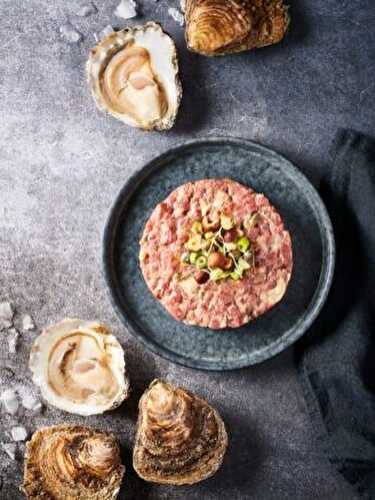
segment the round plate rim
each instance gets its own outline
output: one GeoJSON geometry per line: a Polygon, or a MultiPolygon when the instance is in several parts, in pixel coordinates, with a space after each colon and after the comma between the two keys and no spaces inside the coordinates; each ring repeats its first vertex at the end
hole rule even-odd
{"type": "Polygon", "coordinates": [[[102,271],[111,303],[120,319],[130,334],[138,340],[153,353],[171,362],[192,368],[210,371],[221,371],[239,369],[260,363],[275,356],[289,347],[305,334],[319,314],[327,298],[332,282],[334,273],[336,253],[334,234],[332,224],[326,208],[318,192],[305,175],[289,160],[282,155],[271,149],[248,139],[220,136],[210,136],[198,139],[188,140],[173,146],[145,163],[128,178],[118,193],[111,207],[105,224],[102,242],[102,271]],[[156,170],[160,168],[169,157],[177,155],[187,149],[204,146],[206,144],[226,144],[253,148],[261,153],[281,159],[291,174],[304,184],[318,214],[321,223],[319,227],[323,250],[321,271],[316,289],[308,307],[304,315],[298,319],[288,336],[282,336],[255,353],[251,359],[232,361],[206,361],[188,357],[174,352],[152,340],[145,337],[138,331],[123,304],[121,305],[113,280],[111,269],[113,236],[113,230],[118,219],[119,212],[124,203],[124,197],[129,199],[145,179],[156,170]]]}

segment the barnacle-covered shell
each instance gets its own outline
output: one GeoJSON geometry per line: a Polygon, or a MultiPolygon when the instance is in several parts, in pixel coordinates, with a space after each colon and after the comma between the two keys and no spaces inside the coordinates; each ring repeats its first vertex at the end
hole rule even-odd
{"type": "Polygon", "coordinates": [[[133,454],[133,465],[139,476],[148,481],[177,485],[192,484],[207,478],[214,474],[221,465],[227,446],[227,435],[223,421],[217,411],[209,406],[207,402],[182,388],[177,387],[160,380],[154,380],[143,395],[139,403],[139,415],[135,446],[133,454]]]}
{"type": "Polygon", "coordinates": [[[74,319],[65,319],[59,323],[46,328],[35,341],[31,351],[29,365],[32,372],[34,383],[40,387],[44,399],[52,405],[68,412],[85,416],[102,413],[118,406],[129,396],[129,381],[125,373],[125,365],[123,349],[115,337],[110,332],[107,326],[97,322],[74,319]]]}
{"type": "Polygon", "coordinates": [[[34,433],[31,440],[26,444],[24,471],[24,480],[21,488],[24,492],[28,500],[110,500],[117,498],[125,468],[121,463],[119,447],[115,438],[112,434],[95,430],[87,427],[72,425],[58,425],[40,429],[34,433]]]}
{"type": "Polygon", "coordinates": [[[187,0],[185,13],[186,23],[186,39],[188,47],[194,51],[208,56],[221,55],[257,48],[277,43],[283,39],[289,24],[289,17],[287,9],[282,0],[187,0]]]}
{"type": "Polygon", "coordinates": [[[87,73],[89,86],[98,108],[109,113],[116,118],[129,125],[146,130],[166,130],[172,127],[176,118],[182,94],[182,89],[178,74],[178,61],[176,47],[171,37],[164,32],[159,24],[150,22],[143,26],[129,27],[117,32],[113,32],[100,41],[91,51],[87,65],[87,73]]]}

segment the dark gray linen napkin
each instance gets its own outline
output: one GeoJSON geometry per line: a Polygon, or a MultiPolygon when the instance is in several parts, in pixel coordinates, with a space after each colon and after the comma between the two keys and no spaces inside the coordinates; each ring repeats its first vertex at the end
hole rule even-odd
{"type": "Polygon", "coordinates": [[[375,141],[358,133],[348,130],[340,130],[331,150],[332,164],[329,176],[323,181],[321,193],[331,217],[336,237],[337,257],[334,281],[326,304],[320,316],[309,332],[295,347],[299,377],[313,425],[320,441],[330,461],[363,498],[375,500],[375,141]]]}

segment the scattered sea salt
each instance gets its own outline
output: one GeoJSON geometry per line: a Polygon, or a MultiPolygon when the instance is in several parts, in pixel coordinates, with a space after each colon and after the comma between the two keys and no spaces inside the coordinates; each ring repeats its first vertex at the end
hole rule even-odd
{"type": "Polygon", "coordinates": [[[125,19],[130,19],[137,16],[137,6],[134,0],[121,0],[121,1],[118,5],[114,13],[118,17],[125,19]]]}
{"type": "Polygon", "coordinates": [[[76,11],[76,15],[80,17],[87,17],[98,12],[97,7],[92,3],[88,3],[83,5],[76,11]]]}
{"type": "Polygon", "coordinates": [[[19,408],[19,404],[17,395],[15,391],[11,389],[7,389],[1,393],[0,398],[6,412],[12,415],[16,414],[19,408]]]}
{"type": "Polygon", "coordinates": [[[70,23],[67,23],[61,26],[60,27],[60,33],[64,39],[68,41],[70,43],[76,43],[82,40],[83,36],[80,32],[75,29],[70,23]]]}
{"type": "Polygon", "coordinates": [[[0,305],[0,330],[5,329],[6,329],[12,326],[12,322],[14,314],[14,310],[13,305],[9,302],[1,302],[0,305]]]}
{"type": "Polygon", "coordinates": [[[8,350],[10,354],[16,354],[18,343],[19,338],[20,334],[19,333],[15,328],[12,328],[7,331],[7,334],[8,350]]]}
{"type": "Polygon", "coordinates": [[[183,26],[185,22],[184,16],[182,13],[182,12],[175,8],[172,7],[168,9],[168,11],[169,15],[181,26],[183,26]]]}
{"type": "Polygon", "coordinates": [[[7,454],[10,459],[15,460],[17,448],[17,445],[14,443],[1,443],[1,446],[5,453],[7,454]]]}
{"type": "Polygon", "coordinates": [[[21,403],[24,408],[31,411],[35,413],[39,413],[40,412],[42,408],[42,404],[40,400],[31,393],[27,391],[24,391],[23,394],[21,392],[21,403]]]}
{"type": "Polygon", "coordinates": [[[35,325],[33,320],[31,316],[27,314],[23,316],[22,323],[22,330],[25,331],[33,330],[35,329],[35,325]]]}
{"type": "Polygon", "coordinates": [[[106,25],[98,34],[96,33],[94,33],[94,37],[97,42],[100,40],[101,40],[110,34],[114,32],[114,28],[110,25],[106,25]]]}
{"type": "Polygon", "coordinates": [[[28,435],[28,433],[25,427],[21,426],[16,426],[11,429],[11,435],[13,440],[18,442],[19,441],[25,441],[28,435]]]}

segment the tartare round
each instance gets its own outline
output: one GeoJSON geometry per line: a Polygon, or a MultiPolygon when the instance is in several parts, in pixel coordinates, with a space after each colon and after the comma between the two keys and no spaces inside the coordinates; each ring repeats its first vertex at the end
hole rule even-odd
{"type": "Polygon", "coordinates": [[[204,179],[182,185],[169,194],[167,198],[156,206],[146,224],[140,243],[140,266],[147,285],[151,292],[175,319],[188,324],[214,329],[237,328],[263,314],[281,300],[285,293],[291,276],[293,262],[291,238],[278,212],[264,195],[229,179],[204,179]]]}

